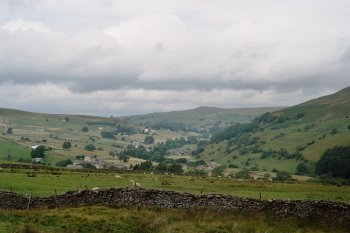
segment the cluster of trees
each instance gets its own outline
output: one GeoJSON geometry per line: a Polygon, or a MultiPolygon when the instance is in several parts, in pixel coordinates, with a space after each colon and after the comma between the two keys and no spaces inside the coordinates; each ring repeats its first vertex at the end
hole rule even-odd
{"type": "Polygon", "coordinates": [[[161,143],[154,146],[151,150],[147,149],[143,146],[142,145],[137,147],[137,148],[131,145],[128,146],[127,149],[119,153],[118,156],[124,155],[130,157],[135,157],[147,160],[149,160],[157,162],[161,162],[165,161],[165,160],[164,156],[167,155],[168,150],[178,148],[188,144],[192,144],[198,141],[199,140],[193,137],[189,137],[186,141],[186,139],[182,137],[181,138],[177,138],[173,140],[171,139],[167,139],[165,143],[161,143]]]}
{"type": "Polygon", "coordinates": [[[153,142],[155,141],[153,136],[149,135],[147,135],[144,140],[144,143],[148,145],[155,143],[153,142]]]}
{"type": "Polygon", "coordinates": [[[167,173],[181,174],[184,172],[181,165],[179,164],[175,164],[159,163],[158,165],[154,166],[153,166],[152,162],[148,160],[149,161],[142,162],[141,164],[137,164],[130,167],[134,170],[137,170],[152,171],[160,173],[167,173]]]}
{"type": "Polygon", "coordinates": [[[49,149],[42,145],[41,145],[37,147],[31,151],[31,157],[34,158],[43,158],[45,155],[45,151],[48,151],[49,149]]]}
{"type": "Polygon", "coordinates": [[[115,128],[117,129],[113,131],[101,131],[101,137],[104,138],[111,139],[115,139],[115,136],[119,134],[124,135],[129,135],[136,134],[137,132],[134,128],[120,125],[120,124],[116,125],[113,125],[114,129],[115,128]]]}
{"type": "Polygon", "coordinates": [[[337,146],[331,149],[327,149],[323,154],[320,159],[316,164],[315,170],[316,174],[320,175],[324,175],[326,174],[335,178],[350,179],[350,146],[346,147],[341,146],[337,146]]]}
{"type": "Polygon", "coordinates": [[[105,131],[101,131],[101,137],[104,138],[111,139],[115,139],[116,132],[115,134],[115,132],[105,131]]]}
{"type": "Polygon", "coordinates": [[[226,140],[237,137],[238,136],[244,133],[246,133],[255,132],[259,127],[259,125],[257,123],[253,122],[254,123],[241,124],[237,124],[226,129],[224,131],[217,134],[213,136],[211,142],[213,143],[217,143],[221,141],[226,140]]]}
{"type": "Polygon", "coordinates": [[[276,157],[278,158],[289,159],[304,160],[303,154],[298,151],[293,153],[288,152],[286,149],[282,148],[278,151],[275,151],[271,149],[267,150],[264,150],[261,156],[261,159],[264,159],[270,157],[276,157]]]}

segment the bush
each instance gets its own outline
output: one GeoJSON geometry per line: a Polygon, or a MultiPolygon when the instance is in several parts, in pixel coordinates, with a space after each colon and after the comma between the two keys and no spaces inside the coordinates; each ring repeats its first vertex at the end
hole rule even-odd
{"type": "Polygon", "coordinates": [[[154,137],[149,135],[145,137],[144,142],[145,144],[150,145],[148,144],[153,144],[154,142],[154,137]]]}
{"type": "Polygon", "coordinates": [[[9,134],[13,134],[13,127],[12,129],[11,127],[7,129],[6,133],[9,134]]]}
{"type": "Polygon", "coordinates": [[[186,158],[181,158],[174,160],[178,163],[187,163],[188,162],[186,158]]]}
{"type": "Polygon", "coordinates": [[[63,148],[63,149],[67,150],[71,148],[71,146],[72,146],[70,141],[64,141],[62,146],[63,148]]]}
{"type": "Polygon", "coordinates": [[[81,130],[82,132],[87,133],[89,131],[88,127],[83,127],[81,130]]]}
{"type": "Polygon", "coordinates": [[[306,115],[303,113],[298,113],[296,117],[297,120],[302,118],[306,115]]]}
{"type": "Polygon", "coordinates": [[[173,173],[179,174],[183,173],[183,170],[181,165],[179,164],[171,164],[168,168],[168,172],[173,173]]]}
{"type": "Polygon", "coordinates": [[[224,165],[216,167],[212,170],[212,174],[211,174],[213,177],[222,176],[224,171],[226,168],[226,166],[224,165]]]}
{"type": "Polygon", "coordinates": [[[150,161],[144,161],[146,162],[142,162],[140,165],[139,169],[142,170],[152,170],[153,168],[152,162],[150,161]]]}
{"type": "Polygon", "coordinates": [[[332,135],[338,133],[338,129],[337,128],[333,128],[330,133],[332,135]]]}
{"type": "Polygon", "coordinates": [[[278,173],[277,171],[276,177],[273,178],[274,181],[285,181],[292,180],[292,176],[287,172],[285,171],[279,171],[278,173]]]}
{"type": "Polygon", "coordinates": [[[115,139],[115,134],[113,132],[107,131],[101,131],[101,137],[104,138],[111,139],[115,139]]]}
{"type": "Polygon", "coordinates": [[[56,163],[56,166],[62,167],[66,167],[67,165],[72,164],[72,160],[68,159],[64,160],[62,160],[56,163]]]}
{"type": "Polygon", "coordinates": [[[235,174],[235,178],[242,179],[249,179],[253,178],[251,177],[251,173],[248,169],[244,169],[235,174]]]}
{"type": "Polygon", "coordinates": [[[93,144],[89,144],[84,147],[84,149],[88,151],[95,151],[96,149],[96,148],[93,144]]]}
{"type": "Polygon", "coordinates": [[[297,170],[295,174],[297,175],[301,175],[310,174],[311,171],[310,170],[309,166],[305,163],[299,163],[297,166],[297,170]]]}
{"type": "Polygon", "coordinates": [[[200,169],[192,169],[188,171],[188,174],[199,175],[203,176],[207,176],[208,175],[207,171],[200,169]]]}
{"type": "Polygon", "coordinates": [[[155,171],[162,173],[168,172],[167,171],[168,169],[168,165],[164,163],[160,163],[155,167],[155,171]]]}

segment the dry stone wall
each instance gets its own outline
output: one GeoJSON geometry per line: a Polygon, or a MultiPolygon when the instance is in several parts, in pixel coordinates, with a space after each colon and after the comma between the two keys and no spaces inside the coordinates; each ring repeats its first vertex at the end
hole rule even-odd
{"type": "Polygon", "coordinates": [[[20,209],[43,208],[48,208],[71,207],[85,205],[127,206],[151,207],[155,207],[167,209],[209,208],[217,210],[248,211],[266,212],[280,216],[311,217],[318,217],[336,219],[341,219],[350,223],[350,204],[346,203],[323,201],[318,201],[278,200],[262,200],[225,195],[212,194],[200,195],[196,195],[188,193],[182,193],[171,191],[166,191],[138,188],[121,188],[113,189],[95,190],[71,191],[61,195],[56,195],[48,197],[27,197],[11,192],[0,192],[0,209],[20,209]]]}

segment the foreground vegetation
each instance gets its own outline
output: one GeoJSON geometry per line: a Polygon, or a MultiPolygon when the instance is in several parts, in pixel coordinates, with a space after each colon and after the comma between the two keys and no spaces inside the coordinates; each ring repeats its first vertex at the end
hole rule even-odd
{"type": "Polygon", "coordinates": [[[313,219],[277,218],[268,214],[253,213],[218,212],[210,210],[167,210],[151,209],[129,208],[115,208],[91,206],[89,207],[54,209],[42,209],[26,211],[16,211],[0,210],[0,232],[30,232],[34,233],[39,232],[123,232],[142,232],[222,232],[279,232],[348,232],[349,228],[340,222],[338,223],[313,219]]]}
{"type": "Polygon", "coordinates": [[[150,174],[125,172],[124,173],[89,171],[88,172],[63,170],[58,171],[48,170],[38,170],[20,169],[14,170],[6,169],[2,169],[0,173],[0,190],[12,191],[27,195],[31,193],[36,196],[50,196],[56,193],[63,193],[70,190],[74,190],[91,189],[95,187],[103,188],[120,187],[131,187],[136,181],[142,188],[164,189],[197,194],[204,193],[214,193],[227,194],[255,198],[259,198],[260,192],[263,199],[295,199],[299,200],[314,199],[341,201],[350,202],[350,186],[344,186],[339,187],[332,185],[324,185],[308,182],[281,183],[268,181],[246,180],[239,180],[232,178],[219,178],[195,176],[150,174]]]}

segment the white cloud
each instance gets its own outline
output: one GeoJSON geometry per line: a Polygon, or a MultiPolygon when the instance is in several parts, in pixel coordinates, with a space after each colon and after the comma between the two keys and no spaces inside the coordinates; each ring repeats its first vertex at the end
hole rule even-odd
{"type": "Polygon", "coordinates": [[[8,22],[3,25],[2,25],[1,29],[5,31],[11,32],[11,33],[19,31],[26,31],[31,30],[42,33],[46,33],[50,31],[47,27],[46,27],[40,22],[30,22],[23,20],[20,18],[17,19],[12,21],[10,21],[8,22]]]}

